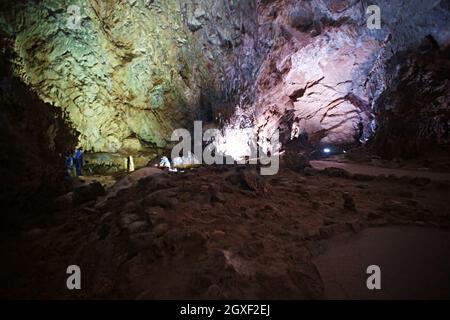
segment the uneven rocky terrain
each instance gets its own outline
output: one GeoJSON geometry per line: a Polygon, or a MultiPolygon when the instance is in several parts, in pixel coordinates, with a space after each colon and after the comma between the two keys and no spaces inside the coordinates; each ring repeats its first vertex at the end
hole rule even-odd
{"type": "Polygon", "coordinates": [[[72,198],[65,196],[57,201],[61,207],[51,218],[24,227],[19,242],[4,242],[1,252],[3,264],[1,280],[3,284],[1,293],[2,297],[53,298],[128,298],[135,299],[158,298],[277,298],[299,299],[323,297],[324,287],[321,277],[311,259],[324,251],[320,241],[344,233],[354,233],[371,226],[405,225],[424,226],[448,229],[450,225],[450,212],[448,206],[450,191],[450,181],[434,181],[427,178],[373,176],[361,174],[351,174],[341,169],[329,168],[323,171],[307,168],[302,172],[285,169],[274,177],[261,177],[255,167],[243,166],[219,166],[201,168],[181,173],[167,173],[154,168],[145,168],[125,177],[96,200],[78,197],[80,204],[72,205],[72,198]],[[82,291],[69,292],[65,286],[67,265],[78,264],[82,271],[82,291]]]}
{"type": "MultiPolygon", "coordinates": [[[[326,283],[312,261],[323,251],[323,241],[337,235],[356,233],[368,227],[408,225],[449,229],[450,161],[450,0],[89,0],[18,0],[0,2],[0,179],[0,263],[1,297],[14,298],[290,298],[327,298],[326,283]],[[221,134],[214,142],[217,151],[237,159],[249,156],[252,137],[267,155],[277,131],[284,156],[282,172],[274,176],[260,176],[256,166],[209,166],[172,174],[153,167],[151,162],[171,153],[171,135],[176,128],[192,129],[194,120],[203,120],[203,129],[221,128],[221,134]],[[85,150],[84,178],[69,178],[64,166],[67,155],[80,145],[85,150]],[[81,266],[83,290],[75,292],[66,290],[67,265],[81,266]],[[372,3],[381,7],[381,28],[372,30],[367,23],[372,3]],[[343,152],[346,161],[311,162],[314,168],[307,166],[309,158],[343,152]],[[138,171],[126,175],[131,163],[131,155],[138,171]]],[[[437,252],[448,247],[435,245],[437,252]]]]}

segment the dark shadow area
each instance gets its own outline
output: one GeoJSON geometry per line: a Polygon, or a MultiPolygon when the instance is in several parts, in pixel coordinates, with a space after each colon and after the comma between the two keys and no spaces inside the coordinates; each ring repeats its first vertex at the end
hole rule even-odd
{"type": "Polygon", "coordinates": [[[65,154],[74,148],[77,140],[77,132],[70,127],[60,110],[41,101],[32,90],[12,75],[10,67],[14,57],[10,50],[12,44],[3,35],[0,39],[2,50],[0,57],[0,77],[1,81],[0,96],[0,150],[2,150],[0,157],[0,176],[2,177],[0,194],[1,216],[1,232],[3,236],[13,233],[20,227],[22,221],[27,218],[38,218],[52,210],[52,201],[55,197],[67,191],[70,187],[70,181],[65,180],[65,154]]]}

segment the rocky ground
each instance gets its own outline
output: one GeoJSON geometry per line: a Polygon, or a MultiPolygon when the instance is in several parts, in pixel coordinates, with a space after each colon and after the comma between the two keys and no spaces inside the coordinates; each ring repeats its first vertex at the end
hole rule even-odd
{"type": "MultiPolygon", "coordinates": [[[[1,185],[0,190],[0,276],[2,297],[62,298],[323,298],[325,285],[311,259],[321,252],[321,241],[342,233],[353,233],[368,226],[409,225],[449,228],[448,199],[450,184],[446,176],[449,171],[450,42],[448,1],[373,1],[381,10],[382,29],[368,29],[368,1],[344,0],[261,0],[229,1],[225,0],[87,1],[24,0],[0,4],[0,106],[1,185]],[[223,129],[216,142],[217,151],[238,158],[250,155],[243,142],[255,137],[266,154],[277,136],[283,148],[307,132],[312,149],[353,147],[363,144],[368,153],[348,153],[348,162],[329,163],[298,171],[285,169],[274,177],[261,177],[252,166],[206,167],[173,175],[148,167],[123,177],[121,172],[131,167],[131,157],[137,169],[173,146],[169,138],[177,127],[191,129],[195,119],[223,129]],[[85,170],[93,175],[74,181],[65,179],[64,158],[79,145],[86,151],[85,170]],[[83,290],[74,292],[66,290],[66,267],[75,264],[81,266],[83,290]],[[368,163],[379,168],[366,171],[368,163]],[[420,158],[416,163],[404,159],[420,158]],[[419,173],[405,174],[404,169],[419,173]]],[[[286,151],[288,162],[302,166],[308,161],[286,151]]]]}
{"type": "Polygon", "coordinates": [[[168,298],[285,298],[289,299],[322,298],[324,294],[324,283],[311,259],[323,252],[321,241],[343,233],[355,233],[372,226],[402,225],[429,226],[448,229],[450,225],[450,212],[447,200],[450,194],[450,181],[433,181],[427,178],[373,176],[350,173],[341,169],[329,168],[322,171],[308,168],[301,172],[284,169],[277,175],[264,177],[259,175],[256,167],[242,166],[219,166],[201,168],[181,173],[167,173],[154,168],[145,168],[128,175],[94,201],[78,196],[78,205],[71,205],[73,198],[66,196],[58,200],[61,209],[45,222],[26,226],[18,240],[2,242],[1,296],[9,298],[120,298],[143,299],[168,298]],[[82,290],[74,292],[66,289],[66,268],[73,264],[80,265],[82,272],[82,290]]]}

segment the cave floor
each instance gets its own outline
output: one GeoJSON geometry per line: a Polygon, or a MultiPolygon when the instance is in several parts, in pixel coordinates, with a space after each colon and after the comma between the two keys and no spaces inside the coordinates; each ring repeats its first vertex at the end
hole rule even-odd
{"type": "MultiPolygon", "coordinates": [[[[330,297],[328,280],[330,271],[335,272],[354,268],[334,268],[333,263],[339,256],[339,247],[333,249],[330,243],[340,244],[336,237],[347,235],[355,239],[369,228],[382,228],[394,226],[411,227],[446,233],[441,239],[449,239],[450,215],[448,200],[450,193],[450,181],[417,177],[376,176],[359,173],[353,174],[338,168],[329,168],[322,171],[310,168],[301,173],[283,169],[275,176],[260,176],[256,168],[241,166],[212,166],[175,174],[161,172],[153,168],[141,169],[126,177],[126,183],[119,183],[108,190],[106,196],[76,207],[68,206],[52,215],[45,223],[26,227],[19,239],[3,242],[1,250],[2,271],[0,296],[10,298],[57,298],[80,299],[94,298],[147,299],[203,298],[266,299],[317,299],[330,297]],[[66,287],[66,267],[74,264],[80,266],[82,273],[82,290],[69,291],[66,287]],[[326,265],[315,264],[321,256],[326,265]]],[[[436,252],[435,257],[448,252],[448,246],[441,240],[431,244],[436,252]]],[[[344,293],[346,298],[359,297],[356,291],[344,293]]],[[[389,246],[388,238],[395,242],[395,237],[383,237],[383,246],[389,246]]],[[[410,244],[420,245],[420,240],[410,244]]],[[[440,261],[428,261],[433,265],[440,261]]],[[[403,261],[399,254],[399,265],[403,261]]]]}
{"type": "Polygon", "coordinates": [[[111,189],[116,183],[126,176],[126,173],[118,173],[114,174],[94,174],[81,176],[79,180],[83,182],[88,184],[90,183],[97,182],[101,183],[103,187],[107,190],[111,189]]]}
{"type": "Polygon", "coordinates": [[[325,253],[314,258],[313,262],[317,267],[324,285],[324,299],[414,299],[450,299],[450,293],[450,238],[450,231],[412,226],[390,226],[383,227],[368,228],[355,235],[340,235],[324,241],[325,253]],[[366,284],[368,276],[366,272],[368,267],[375,264],[380,267],[381,275],[381,290],[368,290],[366,284]]]}
{"type": "Polygon", "coordinates": [[[427,168],[412,168],[408,169],[400,168],[392,168],[367,164],[348,162],[336,161],[336,159],[331,159],[327,160],[321,160],[311,161],[312,167],[319,170],[323,170],[327,168],[340,168],[352,174],[359,174],[371,176],[391,176],[413,178],[427,178],[436,181],[450,181],[450,173],[446,173],[431,171],[427,168]]]}

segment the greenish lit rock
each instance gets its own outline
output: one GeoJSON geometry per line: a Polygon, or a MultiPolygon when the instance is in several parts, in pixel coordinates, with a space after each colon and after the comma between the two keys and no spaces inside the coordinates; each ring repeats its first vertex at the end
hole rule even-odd
{"type": "MultiPolygon", "coordinates": [[[[188,125],[201,107],[200,98],[202,91],[215,87],[215,81],[207,70],[206,61],[202,56],[200,45],[184,22],[180,2],[176,0],[145,1],[141,0],[128,1],[96,0],[45,0],[38,3],[34,1],[22,1],[0,9],[0,28],[13,38],[18,56],[14,71],[25,83],[33,88],[41,99],[63,109],[69,120],[80,133],[80,142],[88,152],[116,152],[122,149],[127,138],[133,136],[142,141],[164,148],[173,129],[188,125]]],[[[203,16],[201,9],[196,15],[203,16]]]]}
{"type": "MultiPolygon", "coordinates": [[[[91,153],[89,154],[85,154],[84,160],[85,162],[83,168],[84,172],[91,174],[109,174],[113,173],[126,172],[128,169],[128,155],[119,153],[91,153]]],[[[156,153],[146,152],[142,152],[133,155],[133,160],[135,169],[146,167],[150,161],[154,160],[158,156],[156,153]]]]}
{"type": "Polygon", "coordinates": [[[143,146],[139,139],[135,138],[128,138],[122,141],[122,149],[127,152],[131,153],[135,153],[143,150],[143,146]]]}
{"type": "Polygon", "coordinates": [[[225,102],[239,103],[252,98],[254,94],[242,97],[242,93],[252,86],[261,55],[257,53],[257,1],[203,0],[23,0],[12,3],[0,3],[0,31],[11,39],[18,57],[14,64],[14,73],[33,89],[42,100],[62,109],[68,121],[80,132],[79,141],[87,152],[120,152],[125,148],[124,141],[131,137],[158,148],[166,146],[174,129],[182,127],[191,128],[194,119],[211,120],[216,118],[225,102]]]}

